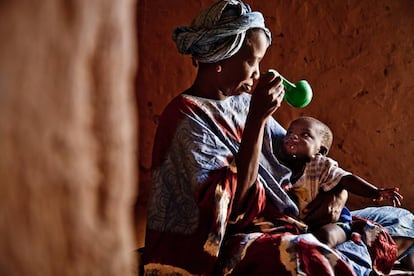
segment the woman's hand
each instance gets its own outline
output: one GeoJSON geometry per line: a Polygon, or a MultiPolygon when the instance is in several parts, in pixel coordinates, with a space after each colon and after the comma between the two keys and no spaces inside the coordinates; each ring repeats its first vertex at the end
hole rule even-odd
{"type": "Polygon", "coordinates": [[[394,207],[398,207],[401,206],[401,201],[403,198],[403,197],[399,192],[399,188],[395,188],[380,188],[377,190],[378,194],[378,197],[374,198],[373,201],[381,202],[382,201],[386,200],[392,203],[394,207]]]}
{"type": "Polygon", "coordinates": [[[261,75],[258,83],[252,95],[251,107],[250,108],[250,113],[264,119],[272,115],[280,106],[283,100],[285,91],[283,86],[281,77],[279,75],[275,70],[272,69],[267,72],[261,75]]]}

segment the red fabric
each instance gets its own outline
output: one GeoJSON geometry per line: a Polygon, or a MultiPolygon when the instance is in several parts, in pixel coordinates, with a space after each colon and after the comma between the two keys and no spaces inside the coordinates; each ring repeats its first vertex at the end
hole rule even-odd
{"type": "MultiPolygon", "coordinates": [[[[288,252],[293,255],[297,262],[292,265],[299,265],[300,269],[305,275],[332,276],[354,276],[355,274],[350,266],[337,256],[336,264],[330,264],[327,255],[332,253],[319,245],[301,238],[298,242],[294,241],[289,245],[294,246],[285,253],[285,261],[282,260],[281,251],[286,249],[281,244],[282,238],[290,236],[294,238],[295,236],[291,234],[278,234],[263,234],[258,238],[247,248],[246,253],[237,263],[231,272],[230,276],[259,275],[278,275],[282,276],[289,275],[296,275],[296,268],[290,264],[290,271],[286,268],[285,264],[288,252]]],[[[238,248],[243,241],[236,238],[232,240],[233,244],[228,246],[238,248]]],[[[226,258],[230,258],[240,253],[236,250],[231,252],[227,252],[226,258]]],[[[285,246],[287,241],[285,240],[285,246]]]]}
{"type": "Polygon", "coordinates": [[[298,244],[298,257],[301,261],[301,270],[307,275],[332,275],[332,271],[337,276],[343,276],[356,275],[348,265],[344,261],[340,260],[333,266],[333,271],[326,258],[321,252],[323,249],[305,240],[300,240],[298,244]]]}
{"type": "MultiPolygon", "coordinates": [[[[217,257],[208,253],[204,249],[206,242],[216,243],[220,246],[224,233],[220,230],[227,226],[231,213],[232,201],[237,183],[237,176],[227,166],[222,169],[212,172],[209,177],[194,194],[194,199],[199,211],[199,224],[195,233],[188,235],[147,229],[145,252],[143,258],[144,264],[155,263],[166,264],[183,268],[194,274],[204,274],[208,275],[212,273],[217,257]],[[219,211],[217,204],[221,196],[217,194],[217,190],[230,197],[230,201],[227,206],[222,206],[219,211]],[[224,219],[218,217],[222,214],[226,215],[224,219]]],[[[153,168],[160,166],[169,150],[177,127],[187,114],[203,114],[199,106],[188,98],[182,97],[176,97],[165,109],[156,134],[153,153],[153,168]]],[[[263,187],[257,182],[250,191],[243,217],[237,224],[240,229],[247,225],[264,209],[266,199],[263,187]]],[[[214,118],[216,123],[227,135],[236,139],[241,139],[242,129],[233,130],[227,126],[227,122],[219,118],[214,118]]]]}
{"type": "Polygon", "coordinates": [[[352,229],[357,232],[361,234],[366,244],[372,260],[373,260],[373,269],[377,272],[385,274],[389,274],[393,267],[397,258],[398,252],[397,247],[394,241],[384,227],[379,224],[375,222],[361,217],[353,216],[352,223],[352,229]],[[367,223],[368,222],[376,226],[374,229],[368,231],[366,227],[367,223]]]}
{"type": "Polygon", "coordinates": [[[331,268],[325,264],[326,260],[325,260],[323,255],[319,254],[319,250],[312,244],[306,241],[301,240],[298,244],[298,257],[302,262],[300,267],[302,271],[303,271],[308,275],[331,275],[331,268]]]}
{"type": "Polygon", "coordinates": [[[286,270],[283,265],[280,261],[280,255],[279,246],[282,234],[274,234],[272,235],[264,234],[253,243],[247,250],[246,255],[243,259],[234,269],[230,275],[234,276],[257,275],[278,275],[282,276],[286,275],[288,276],[292,274],[286,270]]]}
{"type": "MultiPolygon", "coordinates": [[[[200,212],[199,226],[197,231],[192,235],[184,235],[177,233],[163,233],[156,231],[147,229],[146,238],[146,246],[143,258],[144,264],[153,263],[161,263],[184,268],[190,272],[195,274],[206,275],[212,275],[217,258],[208,254],[203,249],[204,245],[208,238],[215,237],[219,243],[223,238],[220,234],[220,222],[217,218],[218,210],[213,206],[216,206],[216,189],[219,184],[223,190],[228,192],[233,198],[237,181],[236,175],[228,169],[223,169],[210,177],[196,195],[196,199],[200,212]],[[148,256],[154,256],[149,259],[148,256]],[[219,182],[224,180],[224,183],[219,182]]],[[[258,183],[251,189],[246,206],[245,215],[237,224],[241,228],[249,223],[265,208],[265,196],[263,187],[258,183]]],[[[231,210],[231,200],[226,220],[228,221],[231,210]]]]}
{"type": "Polygon", "coordinates": [[[155,135],[155,139],[153,151],[152,160],[152,165],[154,168],[159,166],[163,161],[170,147],[171,142],[178,125],[184,117],[185,112],[189,112],[189,110],[200,108],[195,105],[196,104],[191,105],[187,103],[185,98],[181,97],[175,97],[171,102],[166,108],[163,115],[162,120],[159,124],[163,127],[158,127],[155,135]]]}

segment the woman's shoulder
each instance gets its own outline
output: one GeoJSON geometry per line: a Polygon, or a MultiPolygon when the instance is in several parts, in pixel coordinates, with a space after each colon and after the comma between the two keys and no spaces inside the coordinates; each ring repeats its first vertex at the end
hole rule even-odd
{"type": "Polygon", "coordinates": [[[184,112],[184,113],[190,110],[192,106],[196,106],[198,105],[196,100],[189,96],[182,93],[180,94],[175,96],[166,106],[163,111],[163,116],[170,116],[177,115],[184,112]]]}

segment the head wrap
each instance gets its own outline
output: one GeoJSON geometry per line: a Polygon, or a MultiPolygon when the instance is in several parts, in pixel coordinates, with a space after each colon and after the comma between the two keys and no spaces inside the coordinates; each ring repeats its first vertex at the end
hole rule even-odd
{"type": "Polygon", "coordinates": [[[260,28],[264,30],[270,45],[271,41],[271,32],[265,27],[263,15],[259,12],[252,12],[250,6],[239,0],[220,0],[201,13],[192,21],[191,26],[181,26],[176,28],[173,33],[173,39],[176,43],[178,51],[182,54],[187,54],[191,55],[200,62],[205,63],[213,63],[231,57],[239,51],[244,41],[247,30],[253,28],[260,28]]]}

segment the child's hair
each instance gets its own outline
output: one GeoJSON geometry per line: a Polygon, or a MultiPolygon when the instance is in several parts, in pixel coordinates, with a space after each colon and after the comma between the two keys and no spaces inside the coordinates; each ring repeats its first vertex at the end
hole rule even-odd
{"type": "Polygon", "coordinates": [[[329,151],[333,141],[333,134],[330,128],[324,123],[317,119],[312,117],[303,116],[298,118],[293,122],[298,121],[307,121],[307,122],[315,124],[319,129],[319,133],[321,136],[321,141],[322,145],[320,151],[321,155],[326,155],[329,151]]]}

